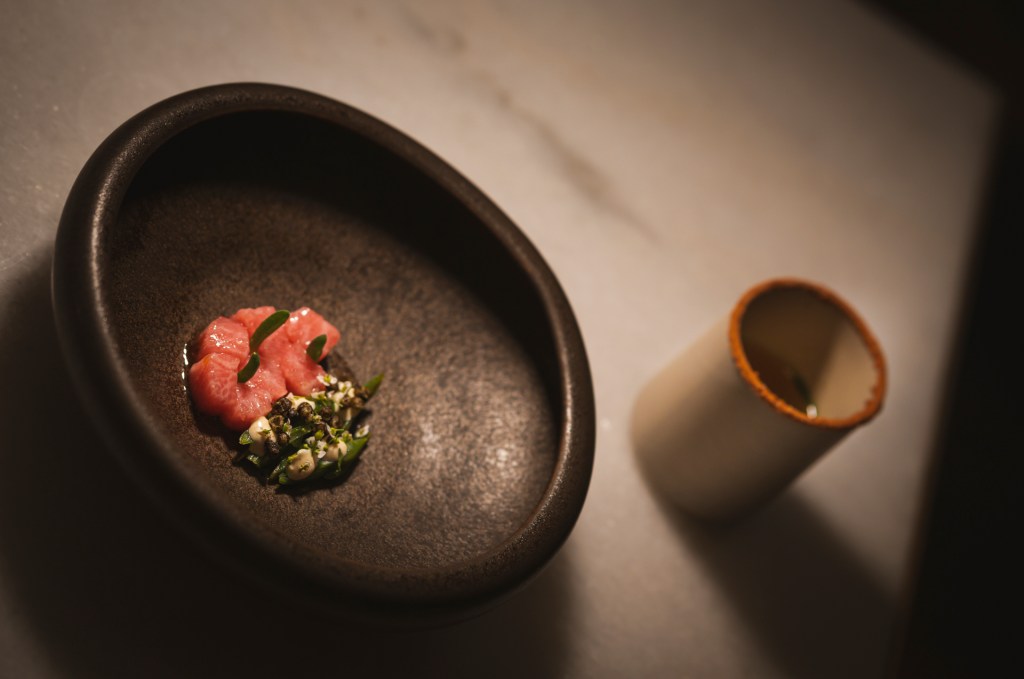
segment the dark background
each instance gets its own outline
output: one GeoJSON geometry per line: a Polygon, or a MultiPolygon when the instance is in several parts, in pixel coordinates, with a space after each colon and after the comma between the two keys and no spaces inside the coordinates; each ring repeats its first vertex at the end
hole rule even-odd
{"type": "Polygon", "coordinates": [[[1014,548],[1024,535],[1021,518],[1024,445],[1019,436],[1021,413],[1021,335],[1011,328],[1011,321],[1022,309],[1016,275],[1022,255],[1015,236],[1024,223],[1024,57],[1024,2],[1005,1],[932,0],[861,0],[990,81],[1000,93],[1003,104],[977,246],[972,264],[970,300],[958,338],[959,358],[948,386],[944,424],[931,472],[929,508],[919,532],[915,586],[908,596],[907,611],[893,659],[893,677],[974,677],[1007,676],[1020,671],[1019,642],[1021,597],[1015,593],[1024,562],[1014,548]]]}

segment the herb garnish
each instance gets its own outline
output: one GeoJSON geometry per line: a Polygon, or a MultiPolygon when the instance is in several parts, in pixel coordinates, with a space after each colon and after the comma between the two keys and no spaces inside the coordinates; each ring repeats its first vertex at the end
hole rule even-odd
{"type": "Polygon", "coordinates": [[[260,364],[259,353],[253,352],[245,366],[238,372],[237,379],[238,383],[243,383],[251,379],[258,369],[260,364]]]}
{"type": "Polygon", "coordinates": [[[261,343],[271,334],[283,325],[288,319],[291,313],[287,310],[278,310],[268,316],[256,329],[249,341],[250,359],[238,374],[237,381],[243,383],[251,379],[258,370],[260,362],[257,350],[261,343]]]}
{"type": "Polygon", "coordinates": [[[319,362],[322,352],[327,340],[326,334],[321,334],[312,340],[307,347],[306,354],[315,362],[319,362]]]}
{"type": "Polygon", "coordinates": [[[290,315],[290,311],[282,309],[270,314],[258,327],[250,339],[250,351],[256,351],[261,343],[271,334],[285,323],[290,315]]]}
{"type": "Polygon", "coordinates": [[[285,396],[274,403],[271,413],[267,415],[269,428],[260,431],[257,441],[248,429],[239,436],[239,443],[249,448],[244,458],[263,473],[268,483],[288,486],[320,480],[331,481],[342,479],[355,465],[370,438],[365,426],[355,427],[356,420],[370,399],[378,390],[383,379],[383,372],[361,386],[348,381],[340,381],[329,374],[324,380],[325,391],[316,391],[308,397],[285,396]]]}
{"type": "Polygon", "coordinates": [[[384,377],[384,373],[379,373],[369,380],[363,387],[367,394],[366,398],[368,399],[376,393],[382,382],[384,377]]]}

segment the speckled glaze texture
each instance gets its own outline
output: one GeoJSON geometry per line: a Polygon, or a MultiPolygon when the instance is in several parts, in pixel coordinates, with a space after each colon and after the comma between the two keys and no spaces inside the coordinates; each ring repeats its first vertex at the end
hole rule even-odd
{"type": "Polygon", "coordinates": [[[235,84],[196,90],[162,102],[132,118],[108,138],[84,167],[66,205],[57,240],[53,276],[54,306],[64,351],[79,389],[119,458],[171,517],[213,550],[273,590],[337,614],[386,621],[443,621],[471,615],[496,602],[533,576],[563,543],[582,509],[595,450],[593,393],[584,347],[568,303],[551,271],[520,231],[476,188],[434,155],[396,130],[352,108],[307,92],[269,85],[235,84]],[[267,304],[289,309],[310,305],[342,330],[341,352],[360,378],[382,370],[388,375],[368,418],[375,435],[351,478],[337,487],[298,494],[280,493],[235,464],[234,434],[193,410],[182,381],[187,343],[211,319],[241,307],[267,304]]]}

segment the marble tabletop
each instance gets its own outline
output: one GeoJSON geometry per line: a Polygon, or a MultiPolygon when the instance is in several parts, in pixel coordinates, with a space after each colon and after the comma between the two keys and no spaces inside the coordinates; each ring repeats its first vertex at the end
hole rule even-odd
{"type": "Polygon", "coordinates": [[[988,85],[855,3],[840,0],[529,2],[500,1],[90,2],[0,0],[0,411],[7,414],[0,455],[0,676],[198,676],[347,673],[352,676],[751,677],[861,677],[881,675],[890,652],[954,343],[998,100],[988,85]],[[571,538],[538,580],[498,609],[458,626],[425,631],[362,630],[268,609],[252,591],[168,526],[107,456],[68,383],[49,314],[49,269],[55,230],[68,189],[91,151],[120,122],[153,102],[196,86],[233,81],[272,82],[310,89],[370,112],[418,139],[470,178],[522,228],[554,269],[575,309],[591,359],[598,411],[597,457],[588,500],[571,538]],[[890,391],[881,417],[843,441],[770,506],[727,529],[698,525],[659,503],[639,477],[627,435],[631,404],[644,382],[723,314],[746,287],[777,274],[810,278],[837,290],[862,313],[881,341],[890,367],[890,391]],[[280,639],[288,625],[303,633],[280,639]]]}

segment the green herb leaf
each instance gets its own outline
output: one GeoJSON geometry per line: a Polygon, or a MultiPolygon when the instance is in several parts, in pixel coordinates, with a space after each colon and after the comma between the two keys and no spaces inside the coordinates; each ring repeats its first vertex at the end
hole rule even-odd
{"type": "Polygon", "coordinates": [[[324,395],[313,399],[315,411],[319,412],[326,407],[330,409],[332,412],[337,410],[337,403],[328,396],[324,395]]]}
{"type": "Polygon", "coordinates": [[[242,432],[241,436],[239,438],[239,443],[242,445],[249,445],[253,443],[253,440],[247,428],[246,430],[242,432]]]}
{"type": "Polygon", "coordinates": [[[282,456],[282,458],[270,474],[271,480],[280,476],[285,476],[285,470],[290,461],[293,456],[289,455],[290,456],[282,456]]]}
{"type": "Polygon", "coordinates": [[[306,350],[307,355],[315,362],[319,362],[324,347],[326,343],[327,338],[326,334],[321,334],[311,341],[306,350]]]}
{"type": "Polygon", "coordinates": [[[345,455],[339,458],[334,469],[326,474],[325,478],[329,480],[335,480],[347,473],[353,466],[361,454],[365,446],[369,439],[369,435],[352,440],[349,444],[345,455]]]}
{"type": "Polygon", "coordinates": [[[312,481],[322,477],[335,467],[336,462],[327,460],[318,460],[317,466],[312,475],[306,481],[312,481]]]}
{"type": "Polygon", "coordinates": [[[312,430],[310,426],[303,425],[294,426],[289,434],[289,443],[282,450],[283,454],[289,451],[296,451],[306,446],[305,440],[312,430]]]}
{"type": "Polygon", "coordinates": [[[249,347],[251,352],[255,352],[263,341],[271,334],[285,323],[290,316],[290,312],[286,310],[278,310],[267,317],[258,327],[250,339],[250,343],[249,347]]]}
{"type": "Polygon", "coordinates": [[[384,377],[384,373],[379,373],[368,381],[364,386],[367,393],[367,399],[371,398],[376,393],[380,386],[384,377]]]}
{"type": "Polygon", "coordinates": [[[238,374],[237,379],[238,383],[243,383],[251,379],[258,369],[260,364],[258,353],[254,352],[251,355],[249,360],[243,368],[238,374]]]}
{"type": "Polygon", "coordinates": [[[272,462],[270,456],[266,455],[263,457],[256,456],[255,454],[250,454],[246,456],[247,460],[259,469],[262,469],[268,466],[272,462]]]}
{"type": "Polygon", "coordinates": [[[341,460],[344,464],[348,464],[358,458],[369,439],[369,433],[367,435],[353,440],[351,444],[348,445],[346,453],[341,460]]]}

